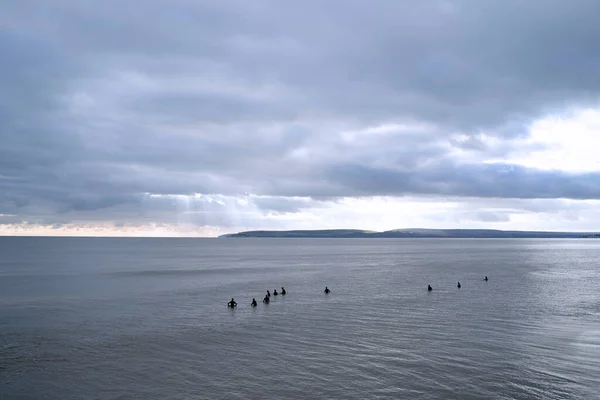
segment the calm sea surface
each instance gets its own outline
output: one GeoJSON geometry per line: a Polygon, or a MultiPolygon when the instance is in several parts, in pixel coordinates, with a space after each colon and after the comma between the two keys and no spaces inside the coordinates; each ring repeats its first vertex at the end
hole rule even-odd
{"type": "Polygon", "coordinates": [[[0,399],[524,399],[600,399],[600,240],[322,239],[116,239],[65,238],[0,238],[0,399]],[[288,295],[275,297],[268,306],[260,302],[266,291],[283,287],[288,295]],[[225,306],[232,296],[239,304],[235,311],[225,306]],[[248,306],[254,296],[260,304],[254,309],[248,306]],[[327,296],[322,292],[326,284],[333,292],[327,296]]]}

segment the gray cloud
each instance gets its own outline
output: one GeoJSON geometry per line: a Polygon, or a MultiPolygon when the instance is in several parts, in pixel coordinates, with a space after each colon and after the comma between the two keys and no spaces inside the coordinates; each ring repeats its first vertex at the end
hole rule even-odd
{"type": "MultiPolygon", "coordinates": [[[[497,198],[545,198],[600,199],[597,173],[569,174],[502,165],[483,165],[478,158],[462,159],[473,153],[499,158],[522,146],[527,123],[548,113],[598,103],[600,56],[596,49],[600,3],[590,0],[540,2],[456,0],[418,2],[398,1],[307,1],[284,5],[273,0],[240,1],[161,1],[99,2],[23,0],[4,6],[0,21],[0,88],[0,214],[65,222],[75,213],[87,213],[87,218],[109,218],[111,210],[121,207],[132,218],[143,218],[144,193],[238,195],[248,193],[275,196],[254,204],[262,212],[296,212],[308,206],[296,196],[319,198],[380,195],[437,195],[497,198]],[[385,133],[371,132],[367,128],[387,123],[407,126],[385,133]],[[493,145],[485,137],[497,137],[493,145]]],[[[501,214],[483,214],[482,218],[504,220],[501,214]]],[[[206,216],[192,220],[209,222],[206,216]]]]}
{"type": "Polygon", "coordinates": [[[357,165],[338,165],[327,173],[331,181],[342,185],[354,194],[403,195],[414,193],[435,194],[457,196],[515,198],[551,198],[596,199],[600,198],[600,173],[570,174],[557,172],[537,171],[517,166],[492,164],[488,165],[463,165],[443,164],[412,171],[407,171],[378,168],[370,168],[357,165]]]}

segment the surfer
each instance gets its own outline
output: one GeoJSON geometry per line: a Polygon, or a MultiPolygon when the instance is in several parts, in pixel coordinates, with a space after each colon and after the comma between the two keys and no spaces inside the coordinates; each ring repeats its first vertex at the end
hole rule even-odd
{"type": "Polygon", "coordinates": [[[252,308],[253,307],[256,307],[257,306],[257,302],[254,297],[251,303],[252,308]]]}
{"type": "Polygon", "coordinates": [[[324,291],[325,294],[329,294],[330,292],[330,291],[326,285],[326,287],[324,291]]]}
{"type": "Polygon", "coordinates": [[[484,279],[486,281],[488,281],[488,277],[486,275],[484,279]]]}
{"type": "Polygon", "coordinates": [[[432,288],[429,284],[428,287],[428,291],[432,291],[432,288]]]}
{"type": "Polygon", "coordinates": [[[236,303],[233,297],[230,302],[227,303],[227,304],[229,308],[233,308],[237,306],[237,301],[236,303]]]}
{"type": "Polygon", "coordinates": [[[281,295],[285,295],[286,293],[286,291],[284,287],[282,287],[281,290],[281,295]]]}
{"type": "Polygon", "coordinates": [[[271,297],[271,294],[269,290],[267,290],[267,297],[271,297]]]}
{"type": "Polygon", "coordinates": [[[268,304],[269,304],[270,300],[268,296],[266,295],[263,300],[263,303],[268,304]]]}
{"type": "Polygon", "coordinates": [[[458,281],[457,288],[459,288],[460,290],[461,286],[460,281],[459,283],[458,281]]]}
{"type": "Polygon", "coordinates": [[[274,296],[277,296],[278,294],[277,290],[275,289],[273,293],[274,296]]]}

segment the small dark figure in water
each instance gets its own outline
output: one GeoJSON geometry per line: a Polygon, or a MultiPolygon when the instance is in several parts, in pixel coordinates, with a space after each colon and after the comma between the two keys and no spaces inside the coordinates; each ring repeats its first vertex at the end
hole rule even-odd
{"type": "Polygon", "coordinates": [[[277,290],[275,289],[273,293],[274,296],[277,296],[278,294],[277,290]]]}
{"type": "Polygon", "coordinates": [[[458,281],[457,288],[459,288],[460,290],[461,286],[460,281],[459,283],[458,281]]]}
{"type": "Polygon", "coordinates": [[[271,297],[271,294],[269,290],[267,290],[267,296],[270,297],[271,297]]]}
{"type": "Polygon", "coordinates": [[[256,307],[257,306],[257,302],[254,297],[251,303],[252,308],[253,307],[256,307]]]}
{"type": "Polygon", "coordinates": [[[281,289],[281,295],[285,295],[286,293],[286,291],[283,286],[281,289]]]}
{"type": "Polygon", "coordinates": [[[429,284],[428,287],[428,291],[432,291],[432,288],[429,284]]]}
{"type": "Polygon", "coordinates": [[[263,300],[263,303],[268,304],[270,303],[270,298],[267,296],[265,296],[263,300]]]}
{"type": "Polygon", "coordinates": [[[326,287],[324,291],[325,295],[326,294],[330,293],[330,291],[326,285],[326,287]]]}
{"type": "Polygon", "coordinates": [[[488,281],[488,277],[486,275],[484,279],[486,281],[488,281]]]}
{"type": "Polygon", "coordinates": [[[237,306],[237,304],[234,300],[233,297],[230,302],[227,303],[229,308],[233,308],[237,306]]]}

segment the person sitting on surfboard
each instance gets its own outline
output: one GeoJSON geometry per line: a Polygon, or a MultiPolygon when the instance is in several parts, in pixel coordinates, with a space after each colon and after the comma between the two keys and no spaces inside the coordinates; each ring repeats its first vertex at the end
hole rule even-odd
{"type": "Polygon", "coordinates": [[[277,290],[275,289],[273,293],[274,296],[277,296],[278,294],[277,290]]]}
{"type": "Polygon", "coordinates": [[[267,296],[270,297],[271,297],[271,294],[269,290],[267,290],[267,296]]]}
{"type": "Polygon", "coordinates": [[[486,281],[488,281],[488,277],[486,275],[484,279],[486,281]]]}
{"type": "Polygon", "coordinates": [[[283,286],[281,289],[281,295],[285,295],[286,293],[285,289],[284,288],[283,286]]]}
{"type": "Polygon", "coordinates": [[[256,307],[257,306],[257,302],[254,297],[251,303],[252,308],[253,307],[256,307]]]}
{"type": "Polygon", "coordinates": [[[324,289],[324,293],[328,294],[329,292],[330,294],[330,291],[326,285],[325,291],[324,289]]]}
{"type": "Polygon", "coordinates": [[[232,298],[230,302],[226,303],[228,304],[228,307],[233,308],[237,306],[237,304],[234,300],[234,298],[232,298]]]}
{"type": "Polygon", "coordinates": [[[428,291],[432,291],[432,288],[429,284],[428,287],[428,291]]]}
{"type": "Polygon", "coordinates": [[[457,288],[459,288],[460,290],[461,286],[460,281],[459,283],[458,281],[457,288]]]}
{"type": "Polygon", "coordinates": [[[263,303],[268,304],[269,304],[270,300],[268,296],[266,295],[263,300],[263,303]]]}

